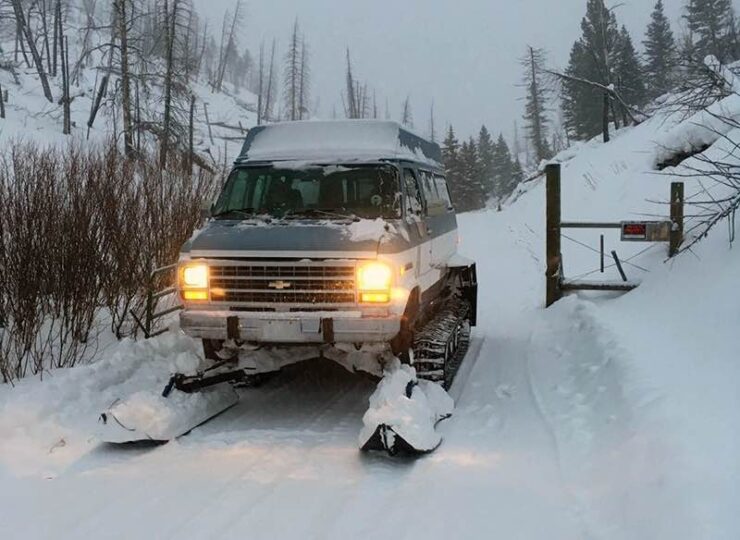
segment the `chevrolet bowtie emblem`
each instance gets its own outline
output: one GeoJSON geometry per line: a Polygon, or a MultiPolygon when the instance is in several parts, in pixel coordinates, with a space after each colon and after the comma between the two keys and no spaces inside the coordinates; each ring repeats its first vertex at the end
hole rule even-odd
{"type": "Polygon", "coordinates": [[[281,281],[275,281],[268,284],[269,288],[278,290],[282,290],[286,289],[291,288],[293,284],[291,282],[281,281]]]}

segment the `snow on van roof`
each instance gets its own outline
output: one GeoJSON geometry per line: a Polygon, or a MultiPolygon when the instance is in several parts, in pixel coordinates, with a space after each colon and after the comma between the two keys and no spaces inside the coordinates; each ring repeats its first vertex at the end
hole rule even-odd
{"type": "Polygon", "coordinates": [[[249,132],[237,162],[296,160],[321,161],[329,162],[350,160],[354,161],[384,159],[405,159],[437,165],[441,164],[441,151],[438,145],[408,131],[395,122],[372,120],[345,120],[341,121],[305,121],[280,123],[252,128],[249,132]]]}

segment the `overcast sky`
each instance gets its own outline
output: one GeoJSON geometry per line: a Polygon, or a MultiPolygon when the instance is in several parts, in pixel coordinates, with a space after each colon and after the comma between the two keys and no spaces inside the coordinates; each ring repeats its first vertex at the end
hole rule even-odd
{"type": "MultiPolygon", "coordinates": [[[[520,89],[516,87],[522,74],[517,60],[524,52],[527,44],[548,49],[553,66],[565,66],[572,43],[580,36],[580,21],[585,12],[586,0],[246,0],[246,16],[240,39],[257,56],[260,41],[277,37],[282,54],[288,40],[293,20],[297,17],[312,51],[312,84],[314,96],[320,97],[319,117],[331,117],[333,105],[341,115],[344,50],[350,48],[357,75],[377,89],[382,115],[388,97],[392,119],[399,119],[403,100],[408,93],[411,97],[416,132],[427,135],[430,104],[434,100],[438,126],[452,123],[461,136],[476,133],[483,122],[494,132],[504,131],[508,137],[512,132],[514,123],[521,115],[520,89]]],[[[621,3],[617,13],[619,21],[628,27],[637,43],[642,41],[655,0],[612,0],[611,4],[621,3]]],[[[226,9],[233,9],[234,0],[194,0],[199,12],[215,19],[210,28],[220,28],[220,20],[226,9]]],[[[685,0],[664,0],[668,14],[677,32],[685,0]]]]}

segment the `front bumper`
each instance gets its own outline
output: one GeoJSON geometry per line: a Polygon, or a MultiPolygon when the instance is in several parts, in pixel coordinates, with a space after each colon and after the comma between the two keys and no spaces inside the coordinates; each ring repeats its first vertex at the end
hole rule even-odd
{"type": "Polygon", "coordinates": [[[185,333],[193,338],[220,340],[230,339],[260,343],[285,344],[360,343],[384,343],[390,341],[400,333],[401,321],[399,316],[379,317],[363,317],[362,312],[356,311],[307,312],[277,313],[273,312],[261,313],[225,311],[186,310],[180,313],[180,326],[185,333]]]}

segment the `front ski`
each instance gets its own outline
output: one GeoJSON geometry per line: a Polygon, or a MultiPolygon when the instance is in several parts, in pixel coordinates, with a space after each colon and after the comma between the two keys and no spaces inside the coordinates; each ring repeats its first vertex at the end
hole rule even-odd
{"type": "Polygon", "coordinates": [[[364,427],[360,435],[360,448],[364,451],[384,451],[391,455],[403,454],[416,455],[429,453],[438,448],[443,439],[435,428],[440,421],[451,416],[454,406],[454,402],[441,386],[431,382],[418,379],[413,368],[396,361],[389,369],[370,400],[370,407],[363,419],[364,427]]]}
{"type": "Polygon", "coordinates": [[[221,384],[196,393],[188,393],[173,389],[166,398],[159,392],[139,392],[124,400],[116,400],[99,418],[97,436],[101,441],[116,444],[147,441],[166,442],[182,436],[232,407],[238,402],[238,393],[228,384],[221,384]]]}

